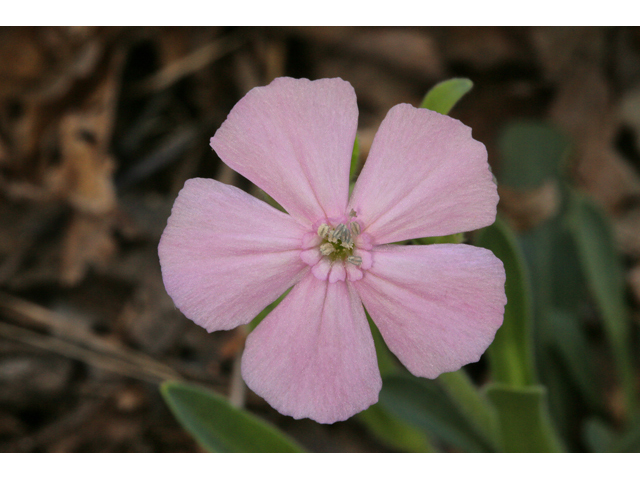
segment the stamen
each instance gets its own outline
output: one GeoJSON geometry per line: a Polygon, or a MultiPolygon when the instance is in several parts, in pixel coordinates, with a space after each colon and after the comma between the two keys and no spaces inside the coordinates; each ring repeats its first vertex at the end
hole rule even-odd
{"type": "Polygon", "coordinates": [[[362,258],[358,256],[348,256],[346,261],[354,265],[359,266],[362,264],[362,258]]]}
{"type": "Polygon", "coordinates": [[[335,248],[333,244],[329,243],[325,243],[320,246],[320,251],[322,255],[327,256],[334,252],[335,248]]]}
{"type": "Polygon", "coordinates": [[[361,232],[361,228],[359,223],[357,222],[351,222],[350,224],[350,228],[354,235],[358,236],[361,232]]]}
{"type": "Polygon", "coordinates": [[[339,240],[344,244],[351,244],[351,233],[347,227],[343,224],[341,222],[336,228],[334,235],[335,238],[339,240]]]}
{"type": "Polygon", "coordinates": [[[330,230],[330,227],[326,224],[321,224],[318,228],[317,232],[320,237],[322,238],[326,238],[330,230]]]}
{"type": "Polygon", "coordinates": [[[351,217],[356,217],[357,215],[357,214],[354,209],[351,209],[349,215],[351,217]]]}

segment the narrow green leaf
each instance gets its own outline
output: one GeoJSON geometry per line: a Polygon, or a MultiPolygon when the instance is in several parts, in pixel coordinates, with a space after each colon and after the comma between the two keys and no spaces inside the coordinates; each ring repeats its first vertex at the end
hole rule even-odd
{"type": "Polygon", "coordinates": [[[383,377],[383,386],[380,396],[380,405],[393,415],[412,425],[423,430],[429,435],[433,435],[457,449],[467,452],[481,452],[494,451],[490,441],[483,437],[459,410],[448,396],[436,382],[406,375],[399,374],[383,377]]]}
{"type": "Polygon", "coordinates": [[[549,322],[553,325],[554,333],[553,348],[558,354],[570,376],[571,384],[578,389],[592,410],[601,410],[605,407],[601,396],[602,384],[600,377],[596,372],[592,357],[591,349],[584,331],[580,328],[578,320],[571,313],[555,309],[549,309],[547,314],[549,322]]]}
{"type": "Polygon", "coordinates": [[[451,399],[457,406],[460,411],[474,426],[494,447],[497,451],[499,443],[499,435],[497,429],[497,422],[496,413],[494,407],[483,394],[473,383],[464,369],[460,370],[441,374],[437,379],[437,381],[447,393],[451,399]]]}
{"type": "Polygon", "coordinates": [[[499,384],[490,384],[486,390],[486,394],[495,406],[498,414],[499,428],[502,438],[502,445],[505,452],[510,453],[528,453],[559,452],[563,450],[549,418],[546,401],[546,388],[540,385],[522,387],[499,384]]]}
{"type": "Polygon", "coordinates": [[[531,311],[531,290],[528,272],[521,250],[510,228],[498,218],[494,224],[482,230],[478,236],[476,244],[490,250],[503,262],[506,273],[506,280],[505,289],[508,301],[505,310],[503,325],[499,329],[493,342],[487,351],[493,378],[497,382],[515,386],[534,385],[536,376],[534,370],[532,336],[531,311]]]}
{"type": "Polygon", "coordinates": [[[425,108],[442,114],[446,116],[455,105],[464,95],[470,91],[473,86],[473,82],[466,78],[454,78],[439,83],[430,89],[424,98],[420,106],[421,108],[425,108]]]}
{"type": "Polygon", "coordinates": [[[374,342],[378,362],[378,366],[382,377],[399,372],[399,364],[394,354],[389,349],[384,341],[382,336],[377,327],[366,310],[365,308],[365,313],[370,327],[374,342]]]}
{"type": "Polygon", "coordinates": [[[171,381],[163,383],[160,388],[163,398],[181,424],[199,443],[203,448],[211,452],[242,453],[262,453],[303,452],[302,448],[275,427],[247,412],[234,407],[223,397],[200,387],[171,381]]]}
{"type": "Polygon", "coordinates": [[[413,426],[389,413],[385,408],[378,403],[373,405],[366,410],[358,414],[356,418],[360,421],[383,443],[396,450],[417,453],[427,453],[436,451],[425,432],[413,426]]]}
{"type": "Polygon", "coordinates": [[[618,373],[625,395],[629,412],[635,415],[637,406],[637,395],[630,340],[631,324],[627,305],[625,301],[625,286],[623,269],[611,228],[605,216],[595,204],[575,191],[571,196],[569,211],[567,215],[568,224],[573,234],[585,275],[603,319],[603,326],[612,350],[618,373]]]}
{"type": "Polygon", "coordinates": [[[464,240],[464,233],[458,233],[449,235],[436,237],[426,237],[413,240],[416,244],[423,245],[428,245],[446,243],[462,243],[464,240]]]}
{"type": "Polygon", "coordinates": [[[564,136],[556,129],[543,123],[532,120],[510,122],[499,135],[498,144],[500,155],[500,162],[497,176],[501,184],[518,189],[531,189],[541,186],[545,181],[558,173],[562,161],[566,156],[570,144],[564,136]]]}
{"type": "Polygon", "coordinates": [[[354,181],[358,172],[359,168],[360,152],[359,143],[359,139],[357,135],[356,135],[352,152],[350,167],[350,173],[349,177],[351,181],[354,181]]]}
{"type": "Polygon", "coordinates": [[[281,296],[265,308],[248,324],[248,328],[249,332],[253,331],[267,315],[273,311],[279,304],[288,294],[291,290],[291,288],[287,289],[281,296]]]}

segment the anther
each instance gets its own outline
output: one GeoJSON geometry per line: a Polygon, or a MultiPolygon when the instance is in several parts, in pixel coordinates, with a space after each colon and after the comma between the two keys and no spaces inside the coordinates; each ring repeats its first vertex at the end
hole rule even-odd
{"type": "Polygon", "coordinates": [[[351,222],[350,225],[351,232],[353,232],[353,234],[357,236],[358,235],[361,233],[361,228],[359,223],[357,222],[351,222]]]}
{"type": "Polygon", "coordinates": [[[351,242],[351,233],[347,227],[343,224],[342,223],[337,226],[333,237],[339,240],[344,244],[350,244],[351,242]]]}
{"type": "Polygon", "coordinates": [[[362,263],[362,258],[358,256],[348,256],[347,259],[348,262],[356,266],[360,266],[362,263]]]}
{"type": "Polygon", "coordinates": [[[349,215],[351,217],[356,217],[357,215],[356,211],[353,209],[351,209],[349,215]]]}
{"type": "Polygon", "coordinates": [[[330,227],[326,224],[322,224],[318,227],[317,234],[322,238],[326,238],[329,233],[330,229],[330,227]]]}
{"type": "Polygon", "coordinates": [[[320,253],[325,256],[329,255],[335,251],[334,245],[330,243],[325,243],[320,246],[320,253]]]}

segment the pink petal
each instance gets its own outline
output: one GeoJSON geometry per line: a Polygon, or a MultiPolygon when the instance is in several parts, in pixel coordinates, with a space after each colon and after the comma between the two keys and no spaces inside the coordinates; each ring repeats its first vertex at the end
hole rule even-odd
{"type": "Polygon", "coordinates": [[[165,287],[175,304],[184,315],[209,331],[230,329],[250,321],[265,307],[275,300],[301,277],[309,267],[300,259],[300,246],[305,229],[294,219],[233,186],[226,185],[211,179],[196,178],[187,181],[175,202],[158,249],[165,287]]]}
{"type": "Polygon", "coordinates": [[[419,109],[407,104],[400,104],[391,109],[378,130],[366,162],[355,186],[350,204],[355,210],[376,244],[381,244],[429,236],[439,236],[473,230],[494,223],[498,196],[487,161],[487,153],[484,145],[471,137],[471,129],[457,120],[426,109],[419,109]]]}
{"type": "Polygon", "coordinates": [[[349,282],[330,283],[316,279],[313,275],[307,275],[280,304],[248,337],[242,361],[242,374],[248,386],[281,413],[298,419],[307,417],[321,423],[331,423],[346,419],[376,403],[382,385],[373,341],[360,299],[349,282]]]}
{"type": "Polygon", "coordinates": [[[320,219],[344,215],[348,198],[350,161],[356,132],[358,113],[355,92],[350,84],[338,78],[310,81],[306,79],[278,78],[268,86],[255,88],[237,103],[211,141],[211,145],[225,163],[260,187],[277,201],[292,215],[300,219],[304,218],[313,223],[320,219]]]}
{"type": "Polygon", "coordinates": [[[391,246],[375,247],[373,254],[373,267],[364,273],[364,278],[353,284],[371,317],[378,327],[389,348],[414,375],[433,378],[444,372],[455,371],[467,363],[476,362],[491,343],[497,330],[502,323],[506,299],[504,287],[505,273],[502,263],[489,250],[462,244],[440,244],[425,246],[391,246]]]}

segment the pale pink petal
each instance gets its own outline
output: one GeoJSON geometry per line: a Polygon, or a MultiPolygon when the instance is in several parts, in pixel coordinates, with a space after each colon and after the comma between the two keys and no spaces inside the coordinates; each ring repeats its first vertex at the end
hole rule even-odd
{"type": "Polygon", "coordinates": [[[247,338],[246,347],[242,360],[242,374],[248,386],[281,413],[298,419],[307,417],[321,423],[331,423],[346,419],[370,406],[377,401],[381,383],[372,336],[359,298],[350,282],[330,283],[316,279],[313,275],[307,275],[247,338]]]}
{"type": "Polygon", "coordinates": [[[278,78],[268,86],[254,88],[237,103],[211,141],[211,145],[225,163],[260,187],[277,201],[292,215],[300,219],[305,218],[312,223],[320,219],[344,215],[348,198],[350,161],[356,132],[358,113],[355,92],[350,84],[338,78],[310,81],[306,79],[278,78]]]}
{"type": "Polygon", "coordinates": [[[276,299],[302,276],[308,267],[300,258],[300,244],[305,230],[296,220],[237,188],[211,179],[196,178],[187,181],[176,200],[158,248],[164,283],[167,291],[180,311],[186,316],[209,331],[230,329],[250,321],[265,307],[276,299]]]}
{"type": "Polygon", "coordinates": [[[379,128],[364,167],[355,186],[350,204],[377,245],[421,237],[445,235],[473,230],[494,223],[498,196],[487,161],[487,153],[484,145],[471,137],[471,129],[457,120],[426,109],[419,109],[407,104],[400,104],[391,109],[379,128]]]}
{"type": "Polygon", "coordinates": [[[476,362],[491,343],[497,330],[502,323],[506,299],[504,287],[505,273],[502,262],[488,250],[463,244],[439,244],[426,246],[383,246],[374,248],[372,268],[365,272],[363,279],[353,284],[371,317],[378,327],[388,347],[414,375],[433,378],[444,372],[455,371],[467,363],[476,362]]]}

